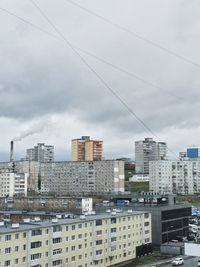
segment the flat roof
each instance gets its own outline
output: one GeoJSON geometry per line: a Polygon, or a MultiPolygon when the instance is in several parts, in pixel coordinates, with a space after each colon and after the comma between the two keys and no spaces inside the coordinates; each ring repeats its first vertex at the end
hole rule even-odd
{"type": "Polygon", "coordinates": [[[79,215],[75,218],[59,219],[58,218],[56,223],[52,222],[52,220],[47,220],[36,222],[20,223],[18,228],[13,228],[11,223],[7,223],[5,222],[4,226],[0,226],[0,234],[25,231],[35,229],[49,227],[56,225],[67,225],[81,223],[93,221],[103,219],[118,218],[126,216],[126,217],[134,215],[141,215],[145,213],[144,211],[134,211],[130,212],[121,212],[114,214],[116,215],[111,215],[111,213],[104,213],[92,215],[88,215],[83,219],[81,219],[79,215]]]}

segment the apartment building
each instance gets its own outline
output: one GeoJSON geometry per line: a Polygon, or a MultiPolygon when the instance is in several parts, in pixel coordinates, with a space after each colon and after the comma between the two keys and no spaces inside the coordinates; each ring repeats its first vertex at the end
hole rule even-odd
{"type": "Polygon", "coordinates": [[[38,192],[38,185],[39,167],[39,163],[38,161],[24,160],[19,160],[21,161],[5,162],[0,162],[0,171],[5,169],[9,169],[14,173],[26,173],[27,175],[27,190],[29,191],[33,191],[38,192]]]}
{"type": "Polygon", "coordinates": [[[54,146],[50,145],[46,145],[43,143],[38,143],[34,148],[30,148],[26,150],[26,160],[42,162],[53,162],[54,160],[54,146]]]}
{"type": "Polygon", "coordinates": [[[16,266],[25,267],[61,267],[68,266],[73,267],[111,266],[120,263],[133,260],[138,256],[148,254],[151,250],[151,217],[149,212],[144,212],[130,211],[126,213],[111,213],[88,216],[80,216],[80,218],[70,219],[52,219],[52,221],[34,222],[30,222],[27,218],[26,223],[22,224],[4,225],[4,222],[0,223],[0,252],[1,250],[0,263],[0,267],[12,267],[16,266]]]}
{"type": "Polygon", "coordinates": [[[149,162],[155,160],[161,160],[166,159],[167,153],[167,144],[164,142],[157,142],[152,139],[154,138],[145,138],[145,140],[137,141],[135,143],[135,166],[136,174],[141,174],[148,175],[149,173],[149,162]]]}
{"type": "Polygon", "coordinates": [[[18,194],[26,196],[27,194],[27,182],[28,174],[26,173],[16,173],[9,169],[0,169],[0,197],[8,197],[6,196],[12,197],[16,194],[18,194]]]}
{"type": "Polygon", "coordinates": [[[106,160],[108,161],[92,161],[74,162],[72,161],[48,163],[41,163],[40,168],[41,192],[55,192],[62,195],[63,194],[81,195],[94,193],[115,192],[124,192],[124,161],[106,160]]]}
{"type": "Polygon", "coordinates": [[[97,140],[90,140],[90,137],[88,136],[82,136],[81,138],[77,139],[73,139],[71,143],[72,161],[85,161],[83,160],[90,161],[94,161],[103,160],[103,141],[97,140]]]}
{"type": "Polygon", "coordinates": [[[155,192],[164,192],[173,193],[188,194],[192,194],[200,192],[200,161],[194,160],[196,161],[188,160],[186,161],[153,161],[149,163],[149,170],[150,190],[153,190],[155,192]]]}

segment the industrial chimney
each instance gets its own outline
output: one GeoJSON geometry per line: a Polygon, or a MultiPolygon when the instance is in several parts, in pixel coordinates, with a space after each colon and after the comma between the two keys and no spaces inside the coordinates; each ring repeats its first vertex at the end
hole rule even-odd
{"type": "Polygon", "coordinates": [[[13,162],[13,158],[14,146],[14,141],[11,141],[10,144],[10,162],[13,162]]]}

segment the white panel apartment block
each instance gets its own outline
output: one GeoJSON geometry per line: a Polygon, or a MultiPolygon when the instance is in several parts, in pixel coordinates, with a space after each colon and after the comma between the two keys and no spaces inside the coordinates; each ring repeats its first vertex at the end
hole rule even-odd
{"type": "Polygon", "coordinates": [[[188,161],[170,161],[167,160],[163,161],[151,161],[149,164],[149,174],[150,190],[153,190],[155,192],[166,192],[173,193],[188,194],[192,194],[200,192],[200,161],[196,160],[197,161],[186,160],[188,161]]]}

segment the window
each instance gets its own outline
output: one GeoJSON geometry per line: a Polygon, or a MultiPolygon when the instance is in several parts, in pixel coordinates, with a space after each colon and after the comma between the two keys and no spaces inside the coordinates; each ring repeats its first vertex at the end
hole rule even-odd
{"type": "Polygon", "coordinates": [[[42,230],[40,229],[34,229],[36,230],[32,230],[31,233],[32,236],[37,236],[42,234],[42,230]]]}
{"type": "Polygon", "coordinates": [[[11,262],[12,261],[9,260],[5,261],[4,265],[5,267],[10,266],[11,266],[11,262]]]}
{"type": "Polygon", "coordinates": [[[111,218],[111,224],[116,223],[116,218],[111,218]]]}
{"type": "Polygon", "coordinates": [[[102,254],[102,250],[97,250],[96,253],[96,255],[101,255],[102,254]]]}
{"type": "Polygon", "coordinates": [[[111,233],[115,233],[116,232],[116,228],[111,228],[111,233]]]}
{"type": "Polygon", "coordinates": [[[61,232],[62,231],[62,227],[60,225],[56,225],[54,226],[53,227],[53,232],[61,232]]]}
{"type": "Polygon", "coordinates": [[[22,262],[26,262],[26,257],[23,257],[22,260],[22,262]]]}
{"type": "MultiPolygon", "coordinates": [[[[37,248],[42,246],[42,242],[41,241],[37,241],[35,242],[31,242],[31,249],[37,248]]],[[[25,245],[24,244],[24,246],[25,246],[25,245]]]]}
{"type": "Polygon", "coordinates": [[[82,244],[80,244],[79,246],[78,244],[78,249],[82,249],[82,244]]]}
{"type": "Polygon", "coordinates": [[[7,248],[5,248],[5,254],[10,254],[11,252],[11,247],[7,248]]]}
{"type": "Polygon", "coordinates": [[[26,245],[24,244],[23,246],[23,250],[26,250],[26,245]]]}
{"type": "Polygon", "coordinates": [[[19,246],[15,246],[15,252],[18,252],[19,250],[19,246]]]}
{"type": "Polygon", "coordinates": [[[33,260],[40,259],[42,255],[41,253],[36,253],[38,254],[32,254],[31,256],[31,260],[33,260]]]}
{"type": "Polygon", "coordinates": [[[17,258],[14,260],[15,264],[18,264],[19,263],[19,259],[17,258]]]}
{"type": "Polygon", "coordinates": [[[75,230],[75,225],[72,225],[72,230],[75,230]]]}
{"type": "Polygon", "coordinates": [[[62,264],[62,260],[56,260],[52,262],[52,266],[57,266],[62,264]]]}
{"type": "Polygon", "coordinates": [[[144,216],[144,218],[149,218],[149,213],[145,213],[144,216]]]}
{"type": "Polygon", "coordinates": [[[71,240],[75,240],[75,235],[73,235],[72,237],[71,235],[71,240]]]}
{"type": "Polygon", "coordinates": [[[102,240],[97,240],[96,243],[96,245],[101,245],[102,244],[102,240]]]}
{"type": "Polygon", "coordinates": [[[53,238],[53,244],[60,243],[62,242],[62,238],[53,238]]]}
{"type": "Polygon", "coordinates": [[[11,235],[6,235],[5,237],[5,241],[10,241],[11,239],[11,235]]]}
{"type": "Polygon", "coordinates": [[[53,251],[53,255],[60,254],[62,253],[62,249],[60,248],[58,249],[54,249],[53,251]]]}
{"type": "Polygon", "coordinates": [[[73,262],[75,261],[75,257],[74,255],[71,259],[72,263],[73,262]]]}
{"type": "Polygon", "coordinates": [[[73,251],[75,251],[75,246],[72,246],[71,249],[73,251]]]}
{"type": "Polygon", "coordinates": [[[78,239],[81,239],[82,238],[82,234],[79,234],[78,237],[78,239]]]}
{"type": "Polygon", "coordinates": [[[19,239],[19,234],[17,234],[19,233],[15,234],[15,239],[19,239]]]}
{"type": "Polygon", "coordinates": [[[100,231],[96,231],[96,235],[102,235],[102,230],[98,230],[100,231]]]}
{"type": "Polygon", "coordinates": [[[23,238],[26,238],[26,232],[23,233],[23,238]]]}
{"type": "Polygon", "coordinates": [[[149,226],[149,222],[145,222],[144,225],[145,226],[149,226]]]}
{"type": "Polygon", "coordinates": [[[82,228],[82,224],[78,224],[78,228],[81,229],[82,228]]]}
{"type": "Polygon", "coordinates": [[[96,226],[98,226],[102,225],[102,220],[96,220],[96,226]]]}

